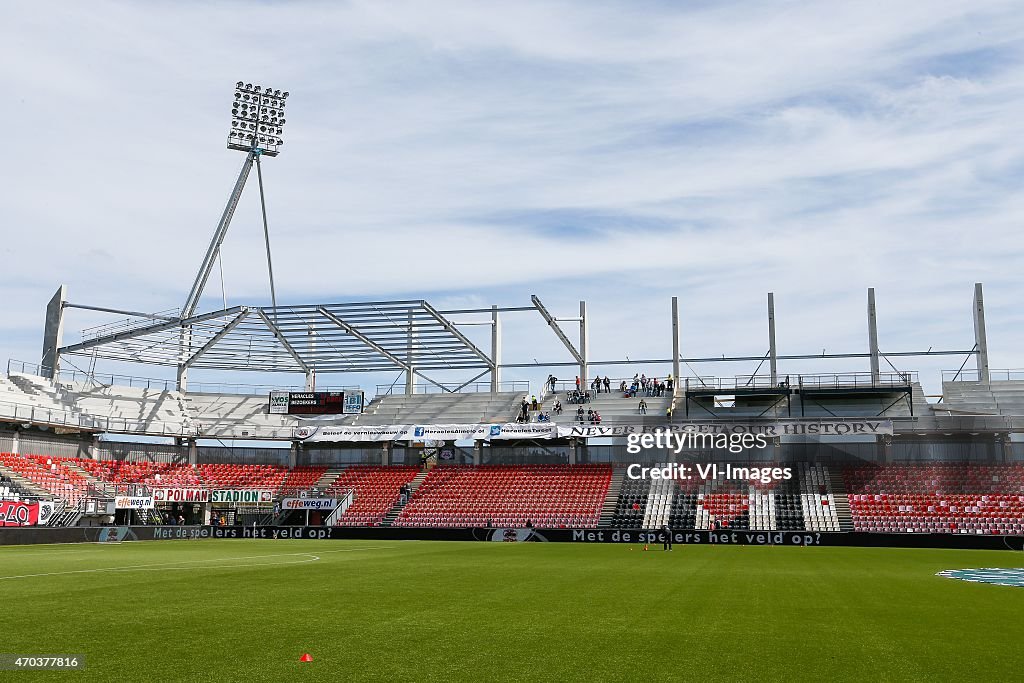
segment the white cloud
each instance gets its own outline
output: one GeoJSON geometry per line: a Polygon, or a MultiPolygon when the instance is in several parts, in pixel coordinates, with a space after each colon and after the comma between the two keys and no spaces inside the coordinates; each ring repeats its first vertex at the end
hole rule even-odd
{"type": "MultiPolygon", "coordinates": [[[[1017,349],[1023,322],[1014,304],[1021,287],[1020,188],[1024,156],[1013,144],[1024,116],[1021,15],[1015,2],[905,2],[879,9],[863,3],[717,3],[691,10],[663,3],[294,3],[245,6],[228,3],[5,3],[0,12],[0,82],[9,95],[2,206],[5,314],[0,320],[9,356],[35,358],[43,306],[58,283],[68,282],[73,301],[155,310],[182,303],[242,158],[222,148],[231,83],[251,77],[292,90],[284,154],[264,164],[280,300],[294,301],[420,296],[441,301],[525,304],[533,291],[571,310],[582,297],[591,302],[595,355],[666,356],[668,296],[683,296],[688,345],[706,355],[762,353],[764,291],[778,293],[781,343],[792,351],[857,350],[863,347],[864,288],[879,288],[883,345],[889,348],[970,347],[969,287],[986,281],[994,365],[1024,365],[1017,349]]],[[[251,185],[224,248],[225,271],[230,299],[267,300],[256,189],[251,185]]],[[[558,353],[545,329],[522,335],[511,329],[505,356],[558,353]]]]}

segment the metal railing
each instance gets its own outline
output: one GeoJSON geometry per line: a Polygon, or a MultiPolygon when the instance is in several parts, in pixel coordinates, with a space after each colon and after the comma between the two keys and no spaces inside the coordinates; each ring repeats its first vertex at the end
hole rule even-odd
{"type": "Polygon", "coordinates": [[[126,418],[97,416],[47,408],[34,405],[0,401],[0,419],[17,423],[61,427],[72,427],[89,431],[156,436],[201,438],[287,440],[293,439],[293,429],[300,424],[277,427],[242,424],[217,424],[207,425],[191,423],[136,420],[126,418]]]}
{"type": "MultiPolygon", "coordinates": [[[[964,369],[956,371],[942,371],[942,382],[976,382],[980,381],[980,375],[977,369],[964,369]]],[[[1024,381],[1024,369],[989,369],[989,375],[990,381],[1024,381]]]]}
{"type": "Polygon", "coordinates": [[[852,372],[850,373],[833,373],[797,376],[800,388],[817,389],[832,389],[905,387],[918,381],[918,372],[887,372],[879,373],[877,381],[870,372],[852,372]]]}
{"type": "MultiPolygon", "coordinates": [[[[149,378],[113,373],[89,373],[78,370],[67,370],[61,369],[56,383],[62,384],[75,383],[87,384],[91,383],[109,386],[118,386],[151,390],[170,391],[176,390],[176,379],[149,378]]],[[[255,395],[268,394],[272,391],[284,391],[301,392],[306,391],[305,385],[299,386],[211,382],[189,382],[186,393],[212,393],[246,395],[255,395]]],[[[7,365],[7,374],[16,373],[43,377],[41,364],[9,359],[7,365]]],[[[360,390],[359,386],[345,385],[317,387],[316,391],[329,391],[360,390]]]]}
{"type": "MultiPolygon", "coordinates": [[[[436,385],[428,383],[417,384],[414,388],[414,394],[468,393],[491,393],[491,382],[472,382],[467,384],[453,383],[440,383],[436,385]]],[[[530,381],[506,381],[499,383],[498,388],[499,392],[530,393],[530,381]]],[[[376,388],[376,396],[399,395],[405,395],[405,384],[378,384],[376,388]]]]}

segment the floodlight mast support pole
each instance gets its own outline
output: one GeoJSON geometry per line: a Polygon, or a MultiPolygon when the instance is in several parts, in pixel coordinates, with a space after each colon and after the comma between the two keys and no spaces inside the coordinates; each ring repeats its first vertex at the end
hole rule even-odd
{"type": "MultiPolygon", "coordinates": [[[[260,197],[265,240],[269,279],[272,307],[276,310],[277,305],[273,272],[267,215],[264,190],[261,167],[260,156],[258,153],[255,158],[256,164],[260,197]]],[[[276,312],[275,314],[275,323],[276,321],[276,312]]]]}
{"type": "MultiPolygon", "coordinates": [[[[254,161],[259,154],[259,150],[254,146],[248,153],[224,210],[187,300],[180,313],[182,319],[190,317],[194,314],[211,273],[243,191],[254,161]]],[[[183,326],[181,331],[179,359],[192,356],[191,341],[191,331],[183,326]]],[[[185,391],[187,387],[187,376],[188,368],[183,359],[179,361],[177,376],[177,391],[185,391]]]]}
{"type": "Polygon", "coordinates": [[[248,153],[222,215],[186,302],[181,311],[181,318],[190,317],[195,311],[213,268],[218,253],[222,245],[254,162],[259,153],[259,149],[253,148],[248,153]]]}

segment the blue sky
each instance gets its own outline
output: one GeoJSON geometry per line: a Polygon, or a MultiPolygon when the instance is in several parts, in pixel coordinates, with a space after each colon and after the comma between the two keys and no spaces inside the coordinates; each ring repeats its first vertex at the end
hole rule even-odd
{"type": "MultiPolygon", "coordinates": [[[[431,3],[7,2],[0,5],[0,85],[5,93],[5,164],[0,164],[3,356],[37,361],[44,305],[59,283],[67,283],[72,301],[140,310],[162,310],[182,304],[243,157],[224,148],[232,84],[241,78],[291,90],[284,152],[265,166],[279,300],[285,303],[423,297],[441,308],[471,304],[527,305],[534,292],[560,315],[573,315],[584,298],[591,309],[593,358],[670,356],[669,298],[682,298],[684,356],[757,355],[766,351],[765,293],[775,291],[781,353],[865,350],[865,289],[877,288],[882,351],[971,347],[971,285],[985,282],[992,367],[1023,367],[1022,258],[1024,75],[1024,17],[1018,2],[928,2],[875,5],[860,2],[624,3],[602,2],[431,3]]],[[[245,195],[223,252],[229,304],[268,301],[257,196],[245,195]]],[[[568,359],[538,316],[519,316],[507,322],[506,360],[568,359]]],[[[958,367],[961,358],[903,361],[935,392],[941,370],[958,367]]],[[[67,341],[101,318],[78,313],[68,323],[67,341]]],[[[701,374],[749,374],[754,365],[700,367],[701,374]]],[[[215,281],[204,307],[217,307],[221,293],[215,281]]],[[[865,370],[867,364],[851,360],[830,369],[865,370]]],[[[791,372],[827,369],[811,363],[782,368],[791,372]]],[[[517,372],[507,376],[542,379],[546,372],[517,372]]]]}

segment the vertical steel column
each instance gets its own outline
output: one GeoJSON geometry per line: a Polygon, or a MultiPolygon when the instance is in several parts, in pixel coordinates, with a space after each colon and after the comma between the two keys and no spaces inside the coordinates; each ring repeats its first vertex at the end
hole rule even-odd
{"type": "Polygon", "coordinates": [[[409,311],[408,316],[407,345],[406,363],[405,394],[410,395],[414,394],[415,384],[414,343],[415,339],[414,326],[414,315],[412,311],[409,311]]]}
{"type": "Polygon", "coordinates": [[[976,348],[977,352],[976,359],[978,375],[978,381],[988,383],[990,380],[989,359],[988,355],[982,283],[975,283],[974,290],[973,317],[976,348]]]}
{"type": "Polygon", "coordinates": [[[501,323],[497,305],[492,305],[491,347],[491,359],[494,364],[494,368],[491,372],[491,393],[500,391],[501,377],[501,371],[500,367],[501,357],[501,323]]]}
{"type": "Polygon", "coordinates": [[[769,291],[767,300],[768,314],[769,349],[770,377],[771,385],[774,387],[778,386],[777,353],[774,297],[773,293],[769,291]]]}
{"type": "Polygon", "coordinates": [[[49,379],[56,381],[59,375],[59,358],[58,349],[62,346],[63,326],[63,312],[67,289],[66,285],[61,285],[53,295],[46,308],[44,331],[41,360],[41,375],[49,379]]]}
{"type": "Polygon", "coordinates": [[[586,311],[586,301],[580,301],[580,346],[579,350],[581,359],[580,368],[580,372],[581,390],[585,390],[589,387],[588,380],[589,340],[589,328],[586,311]]]}
{"type": "Polygon", "coordinates": [[[678,297],[674,295],[671,299],[672,333],[672,354],[673,396],[679,395],[680,375],[680,335],[679,320],[678,297]]]}
{"type": "Polygon", "coordinates": [[[880,381],[879,353],[877,329],[877,321],[875,299],[875,292],[874,288],[868,288],[868,302],[867,306],[868,328],[871,379],[873,386],[880,381]]]}

